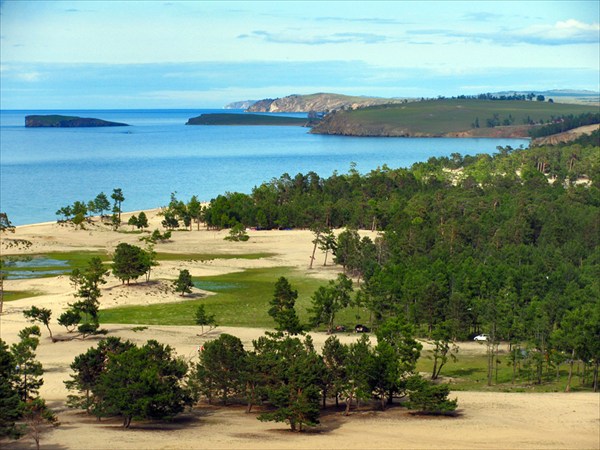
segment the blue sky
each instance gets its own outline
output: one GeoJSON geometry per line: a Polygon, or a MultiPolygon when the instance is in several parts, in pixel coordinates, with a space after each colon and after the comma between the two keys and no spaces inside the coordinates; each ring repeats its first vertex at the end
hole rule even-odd
{"type": "Polygon", "coordinates": [[[433,97],[510,90],[582,89],[599,91],[600,61],[599,1],[405,1],[401,2],[295,1],[92,1],[5,0],[0,2],[0,54],[1,62],[0,107],[4,109],[183,108],[221,107],[232,101],[322,92],[389,97],[433,97]]]}

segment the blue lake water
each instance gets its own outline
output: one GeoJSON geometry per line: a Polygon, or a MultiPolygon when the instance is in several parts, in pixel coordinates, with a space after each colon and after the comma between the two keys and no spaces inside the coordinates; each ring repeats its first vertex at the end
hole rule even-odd
{"type": "Polygon", "coordinates": [[[185,126],[187,119],[209,112],[242,113],[239,110],[192,110],[4,111],[0,111],[0,210],[6,213],[13,224],[17,225],[56,220],[56,210],[77,200],[88,202],[101,192],[111,195],[113,188],[121,188],[125,197],[123,210],[136,210],[160,207],[169,202],[171,192],[177,192],[177,198],[187,201],[193,194],[205,202],[227,191],[250,193],[253,187],[287,173],[292,176],[313,171],[326,178],[334,172],[346,173],[354,162],[359,173],[366,173],[385,164],[391,168],[406,167],[435,155],[495,153],[497,146],[528,147],[528,140],[521,139],[369,138],[311,135],[305,127],[233,126],[185,126]],[[131,127],[87,128],[24,128],[24,117],[30,114],[53,114],[74,115],[127,123],[131,127]]]}

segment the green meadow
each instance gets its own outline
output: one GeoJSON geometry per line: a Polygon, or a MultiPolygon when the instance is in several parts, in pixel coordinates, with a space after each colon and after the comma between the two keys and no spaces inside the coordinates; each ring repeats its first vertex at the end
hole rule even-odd
{"type": "Polygon", "coordinates": [[[100,319],[102,323],[150,324],[157,325],[191,325],[195,323],[194,314],[200,304],[205,305],[207,313],[215,315],[218,325],[246,327],[274,327],[274,321],[268,314],[269,302],[273,296],[275,283],[279,277],[284,276],[289,280],[293,288],[298,291],[297,310],[302,320],[307,321],[309,314],[306,309],[310,306],[310,298],[314,291],[327,281],[310,278],[290,268],[269,268],[267,269],[252,269],[218,276],[195,278],[194,282],[200,288],[212,290],[216,294],[203,296],[185,295],[180,301],[140,306],[127,306],[101,310],[100,319]]]}

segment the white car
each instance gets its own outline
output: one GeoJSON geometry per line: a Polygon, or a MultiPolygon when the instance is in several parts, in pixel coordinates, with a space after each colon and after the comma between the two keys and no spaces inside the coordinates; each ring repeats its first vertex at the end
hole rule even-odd
{"type": "Polygon", "coordinates": [[[474,341],[487,341],[489,338],[487,334],[481,334],[474,337],[474,341]]]}

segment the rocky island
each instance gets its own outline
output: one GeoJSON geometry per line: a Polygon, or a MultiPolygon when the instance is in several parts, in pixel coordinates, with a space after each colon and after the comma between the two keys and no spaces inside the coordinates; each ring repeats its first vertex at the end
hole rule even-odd
{"type": "Polygon", "coordinates": [[[95,118],[85,118],[74,116],[52,115],[29,115],[25,117],[25,127],[47,127],[66,128],[89,127],[105,127],[128,126],[128,124],[108,121],[95,118]]]}
{"type": "Polygon", "coordinates": [[[189,119],[186,125],[245,125],[282,126],[310,126],[309,120],[305,118],[292,117],[255,114],[241,114],[219,113],[204,114],[189,119]]]}

